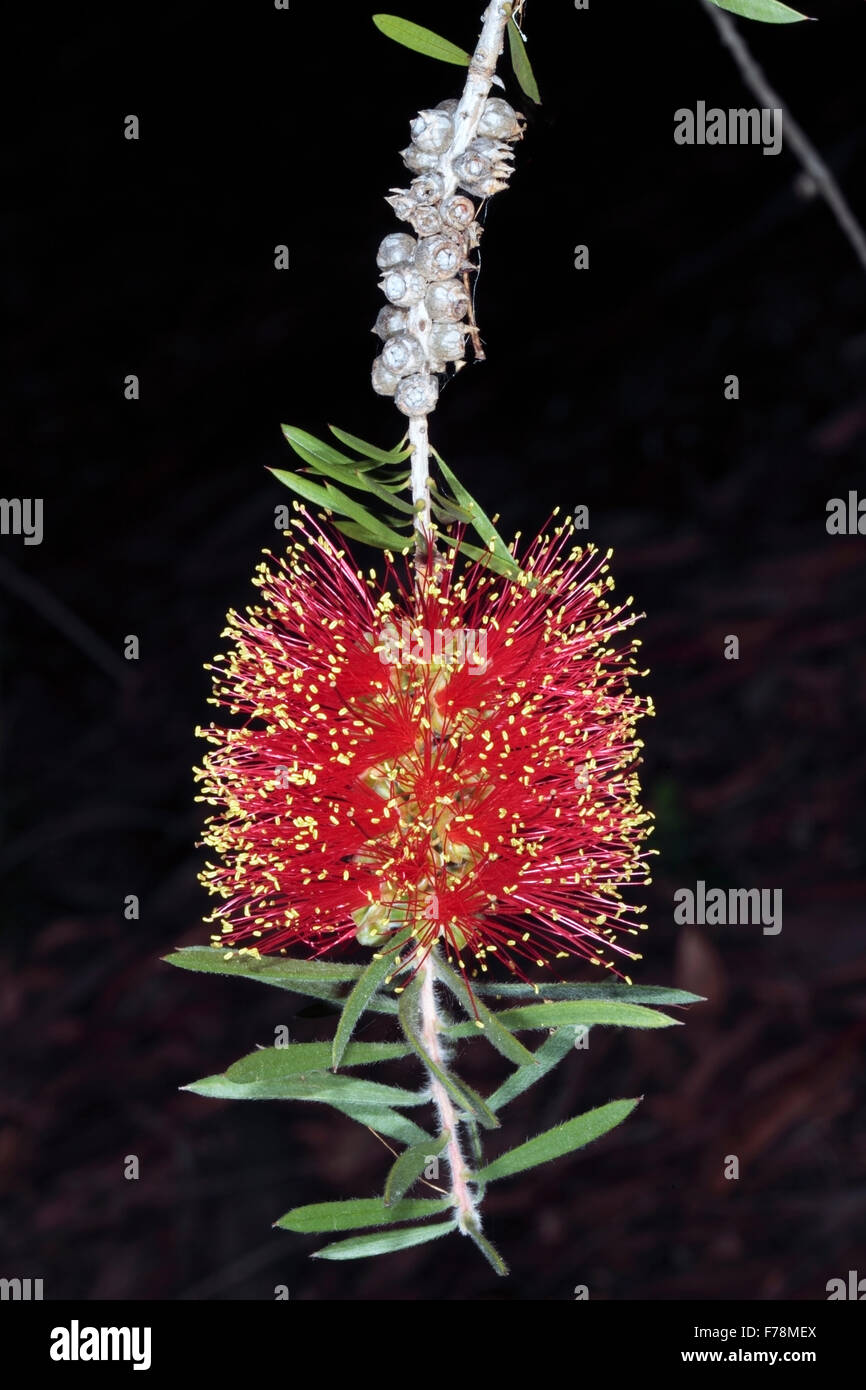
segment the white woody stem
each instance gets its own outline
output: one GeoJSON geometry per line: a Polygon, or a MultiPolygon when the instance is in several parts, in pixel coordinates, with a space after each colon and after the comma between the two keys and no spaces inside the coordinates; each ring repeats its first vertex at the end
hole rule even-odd
{"type": "MultiPolygon", "coordinates": [[[[492,0],[482,16],[482,30],[468,69],[467,80],[454,117],[454,134],[451,144],[440,156],[437,171],[443,182],[443,198],[452,194],[458,185],[453,162],[464,152],[475,137],[502,50],[510,7],[505,0],[492,0]]],[[[430,470],[428,422],[426,416],[411,418],[410,425],[412,501],[416,508],[416,559],[420,567],[424,564],[432,542],[429,482],[430,470]]],[[[427,360],[431,357],[429,339],[432,323],[423,301],[409,310],[407,330],[419,340],[427,360]]]]}
{"type": "MultiPolygon", "coordinates": [[[[449,1139],[446,1151],[451,1181],[450,1188],[459,1229],[465,1232],[468,1224],[477,1229],[480,1223],[474,1200],[468,1185],[468,1166],[460,1145],[458,1113],[450,1095],[434,1073],[428,1069],[433,1098],[438,1110],[442,1132],[448,1130],[449,1139]]],[[[443,1069],[445,1062],[439,1037],[440,1021],[435,997],[434,962],[432,951],[418,969],[421,977],[420,994],[420,1011],[421,1033],[424,1047],[433,1062],[443,1069]]]]}

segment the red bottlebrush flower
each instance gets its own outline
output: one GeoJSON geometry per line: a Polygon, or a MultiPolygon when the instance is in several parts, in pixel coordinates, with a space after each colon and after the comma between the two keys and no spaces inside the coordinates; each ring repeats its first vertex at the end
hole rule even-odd
{"type": "Polygon", "coordinates": [[[637,933],[639,912],[622,902],[622,887],[645,881],[650,816],[638,806],[636,719],[653,708],[630,692],[636,642],[616,650],[610,639],[636,620],[626,605],[610,606],[608,560],[592,547],[572,548],[569,523],[537,538],[523,558],[521,579],[501,577],[480,564],[463,567],[453,544],[416,583],[389,556],[382,581],[365,577],[351,565],[344,549],[305,514],[286,558],[270,557],[257,571],[261,603],[227,619],[231,650],[214,664],[214,702],[242,718],[241,727],[199,730],[212,745],[197,776],[212,808],[204,839],[219,857],[200,877],[221,900],[213,915],[221,945],[268,954],[303,946],[319,953],[353,940],[383,945],[391,932],[410,924],[422,955],[439,935],[464,968],[467,951],[481,970],[494,958],[525,979],[521,961],[549,967],[551,956],[578,955],[616,971],[610,953],[638,959],[617,937],[637,933]]]}

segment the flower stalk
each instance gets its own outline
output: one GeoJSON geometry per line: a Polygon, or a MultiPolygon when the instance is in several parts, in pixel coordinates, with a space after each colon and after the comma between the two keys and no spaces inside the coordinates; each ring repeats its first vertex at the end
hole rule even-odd
{"type": "MultiPolygon", "coordinates": [[[[458,1226],[466,1234],[470,1226],[478,1226],[477,1208],[469,1187],[469,1168],[461,1146],[459,1130],[461,1121],[452,1098],[433,1070],[428,1068],[431,1092],[440,1120],[440,1130],[449,1134],[446,1152],[450,1173],[450,1189],[458,1226]]],[[[446,1060],[441,1043],[440,1032],[441,1023],[436,1000],[436,963],[437,948],[433,947],[418,969],[420,979],[419,1002],[421,1036],[426,1053],[441,1071],[446,1067],[446,1060]]]]}

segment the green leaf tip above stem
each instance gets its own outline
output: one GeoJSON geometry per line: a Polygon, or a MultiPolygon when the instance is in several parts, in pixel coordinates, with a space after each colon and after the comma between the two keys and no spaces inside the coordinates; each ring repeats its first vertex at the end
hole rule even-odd
{"type": "Polygon", "coordinates": [[[374,14],[372,18],[374,25],[387,37],[404,47],[432,58],[458,66],[468,66],[472,56],[466,51],[421,25],[390,14],[374,14]]]}
{"type": "Polygon", "coordinates": [[[804,21],[812,18],[776,0],[709,0],[709,2],[724,10],[748,19],[771,24],[786,24],[804,21]]]}

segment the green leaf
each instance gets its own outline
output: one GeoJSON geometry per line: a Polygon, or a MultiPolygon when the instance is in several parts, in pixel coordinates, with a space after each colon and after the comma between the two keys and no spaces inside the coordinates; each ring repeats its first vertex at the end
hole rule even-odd
{"type": "Polygon", "coordinates": [[[497,1112],[553,1069],[574,1046],[575,1032],[570,1029],[559,1029],[541,1043],[533,1055],[533,1064],[520,1067],[487,1099],[491,1109],[497,1112]]]}
{"type": "MultiPolygon", "coordinates": [[[[236,1082],[266,1081],[277,1077],[326,1070],[331,1066],[332,1046],[328,1042],[292,1043],[287,1046],[261,1048],[247,1055],[228,1067],[225,1074],[229,1080],[236,1082]]],[[[366,1044],[352,1044],[345,1050],[343,1066],[357,1066],[377,1063],[409,1055],[412,1049],[405,1043],[370,1043],[366,1044]]]]}
{"type": "MultiPolygon", "coordinates": [[[[500,1012],[496,1016],[505,1027],[516,1030],[549,1028],[562,1026],[603,1025],[645,1028],[661,1028],[680,1025],[680,1021],[642,1006],[602,1001],[579,1001],[521,1006],[500,1012]]],[[[467,1037],[473,1035],[472,1025],[459,1024],[446,1029],[449,1037],[467,1037]]]]}
{"type": "Polygon", "coordinates": [[[223,948],[210,946],[194,946],[181,949],[163,958],[168,963],[193,971],[256,979],[272,984],[310,983],[327,985],[354,980],[361,974],[365,966],[356,964],[297,959],[288,957],[240,955],[235,950],[227,960],[223,948]]]}
{"type": "Polygon", "coordinates": [[[382,450],[351,434],[329,424],[328,428],[341,443],[354,450],[363,457],[384,464],[391,464],[401,462],[411,455],[411,446],[402,447],[399,445],[389,451],[382,450]]]}
{"type": "Polygon", "coordinates": [[[649,1005],[666,1005],[675,1006],[703,1002],[704,997],[681,990],[658,986],[634,986],[594,983],[586,984],[580,983],[544,984],[537,989],[530,983],[504,982],[500,983],[480,983],[475,988],[479,994],[498,999],[523,998],[562,1000],[602,999],[649,1005]]]}
{"type": "Polygon", "coordinates": [[[606,1133],[624,1120],[638,1104],[640,1098],[612,1102],[585,1113],[549,1130],[505,1153],[477,1173],[476,1177],[486,1182],[497,1180],[545,1163],[581,1148],[606,1133]]]}
{"type": "Polygon", "coordinates": [[[347,487],[352,487],[375,496],[386,504],[399,509],[411,516],[413,512],[413,506],[394,495],[396,489],[383,486],[376,480],[357,468],[352,462],[347,460],[348,467],[334,462],[323,461],[296,441],[293,445],[295,453],[306,463],[318,472],[347,487]]]}
{"type": "Polygon", "coordinates": [[[461,540],[459,544],[459,554],[468,558],[482,563],[497,573],[512,579],[518,578],[521,573],[520,567],[513,558],[509,561],[502,561],[494,553],[487,549],[480,549],[461,540]]]}
{"type": "Polygon", "coordinates": [[[512,64],[516,78],[523,92],[536,104],[541,104],[540,92],[526,51],[526,46],[520,31],[510,12],[512,7],[508,6],[509,16],[509,22],[507,28],[512,64]]]}
{"type": "Polygon", "coordinates": [[[337,515],[345,515],[357,522],[376,540],[376,544],[400,552],[407,543],[405,538],[378,520],[374,515],[333,485],[327,484],[323,487],[300,475],[280,469],[268,469],[278,480],[308,501],[323,507],[337,515]]]}
{"type": "Polygon", "coordinates": [[[767,23],[782,24],[797,22],[808,19],[809,17],[775,0],[711,0],[719,8],[749,19],[767,23]]]}
{"type": "Polygon", "coordinates": [[[332,1057],[333,1070],[337,1070],[355,1027],[370,1000],[399,969],[395,956],[411,936],[412,932],[403,930],[389,944],[389,949],[373,961],[359,977],[345,1003],[333,1042],[332,1057]]]}
{"type": "Polygon", "coordinates": [[[335,449],[327,443],[296,427],[281,424],[281,430],[287,440],[296,453],[308,463],[310,455],[323,463],[336,465],[343,468],[354,466],[354,461],[348,456],[335,449]]]}
{"type": "MultiPolygon", "coordinates": [[[[505,572],[511,574],[519,573],[520,569],[505,542],[490,519],[448,466],[436,450],[432,449],[440,468],[460,507],[471,514],[473,526],[485,543],[488,548],[492,545],[492,552],[489,548],[486,554],[493,555],[505,568],[505,572]]],[[[468,552],[468,548],[460,546],[468,552]]]]}
{"type": "Polygon", "coordinates": [[[424,1142],[433,1143],[431,1135],[413,1121],[393,1110],[383,1106],[368,1106],[346,1105],[342,1101],[338,1104],[332,1101],[332,1106],[361,1125],[408,1145],[424,1142]]]}
{"type": "Polygon", "coordinates": [[[402,1221],[414,1221],[437,1215],[449,1207],[449,1199],[409,1199],[399,1202],[390,1208],[385,1207],[381,1198],[372,1198],[325,1202],[301,1206],[291,1210],[274,1223],[275,1227],[299,1233],[319,1233],[382,1226],[402,1221]]]}
{"type": "Polygon", "coordinates": [[[386,1181],[384,1195],[384,1205],[389,1209],[397,1205],[406,1192],[421,1175],[429,1159],[438,1156],[446,1146],[450,1137],[448,1131],[443,1131],[436,1139],[424,1141],[406,1149],[397,1159],[389,1171],[386,1181]]]}
{"type": "MultiPolygon", "coordinates": [[[[339,531],[348,538],[377,549],[396,550],[394,546],[390,545],[384,546],[379,539],[364,528],[352,522],[334,517],[334,525],[339,531]]],[[[400,552],[411,545],[411,536],[407,535],[401,542],[400,552]]]]}
{"type": "MultiPolygon", "coordinates": [[[[474,1002],[478,1018],[483,1027],[477,1028],[478,1034],[486,1038],[496,1050],[517,1065],[534,1064],[533,1054],[509,1032],[499,1019],[480,999],[476,998],[474,1002]]],[[[473,1002],[465,983],[459,975],[439,960],[436,964],[436,976],[443,981],[459,1001],[471,1019],[473,1015],[473,1002]]]]}
{"type": "Polygon", "coordinates": [[[288,1099],[314,1101],[337,1104],[385,1106],[415,1106],[427,1103],[429,1096],[424,1093],[416,1093],[405,1089],[323,1071],[300,1076],[273,1077],[249,1082],[237,1082],[224,1075],[212,1075],[179,1089],[208,1097],[222,1099],[288,1099]]]}
{"type": "Polygon", "coordinates": [[[392,15],[377,14],[372,17],[374,23],[379,30],[394,41],[412,50],[441,61],[467,67],[471,59],[471,55],[428,29],[406,20],[392,15]]]}
{"type": "Polygon", "coordinates": [[[315,1252],[312,1257],[336,1260],[364,1258],[407,1248],[436,1239],[456,1229],[456,1221],[449,1220],[420,1228],[378,1233],[332,1243],[315,1252]]]}
{"type": "Polygon", "coordinates": [[[430,1071],[440,1082],[460,1107],[478,1120],[486,1128],[499,1128],[499,1121],[481,1097],[465,1083],[458,1080],[430,1057],[417,1033],[414,1020],[416,1008],[419,981],[417,977],[412,985],[406,989],[401,997],[398,1011],[401,1025],[407,1040],[430,1071]]]}
{"type": "Polygon", "coordinates": [[[482,1234],[478,1225],[471,1221],[466,1224],[465,1231],[479,1249],[497,1274],[504,1277],[509,1274],[508,1266],[495,1248],[482,1234]]]}

